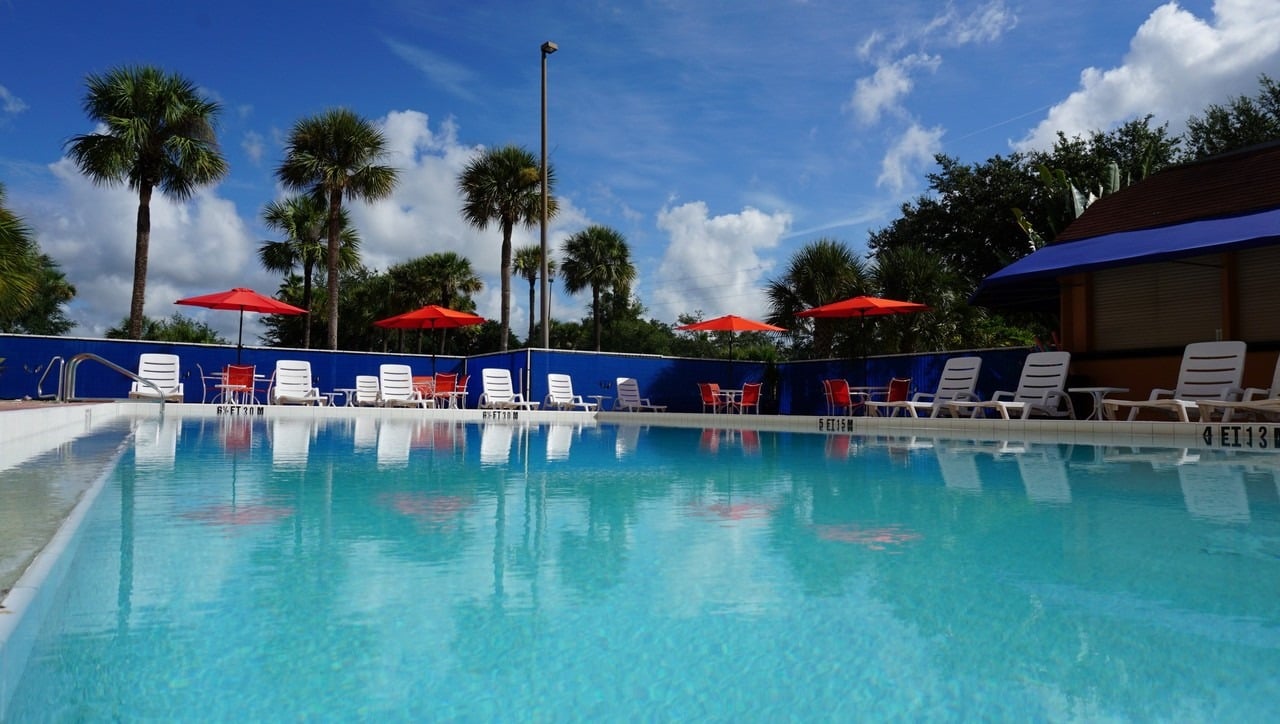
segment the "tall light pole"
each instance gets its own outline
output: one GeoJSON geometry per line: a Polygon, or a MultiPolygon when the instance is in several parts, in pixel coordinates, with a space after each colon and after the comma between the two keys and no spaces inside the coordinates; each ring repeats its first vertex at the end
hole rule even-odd
{"type": "Polygon", "coordinates": [[[550,288],[548,270],[549,253],[547,236],[548,216],[548,175],[547,152],[547,57],[558,49],[556,43],[547,40],[541,46],[541,223],[540,227],[541,251],[540,269],[541,277],[541,347],[549,350],[550,300],[550,288]]]}

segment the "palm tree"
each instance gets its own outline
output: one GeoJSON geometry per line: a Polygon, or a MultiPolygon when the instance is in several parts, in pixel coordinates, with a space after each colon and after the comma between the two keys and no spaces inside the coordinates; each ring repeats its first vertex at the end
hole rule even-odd
{"type": "MultiPolygon", "coordinates": [[[[536,318],[535,307],[536,302],[535,289],[537,281],[540,277],[542,256],[540,245],[529,244],[516,250],[514,260],[514,271],[529,282],[529,333],[525,346],[532,346],[535,329],[536,318]]],[[[558,265],[555,259],[548,259],[547,263],[549,279],[553,279],[557,271],[558,265]]]]}
{"type": "MultiPolygon", "coordinates": [[[[272,202],[263,210],[263,219],[268,228],[278,231],[287,237],[282,241],[262,241],[259,251],[260,261],[266,269],[288,275],[296,268],[301,268],[303,284],[302,307],[308,310],[304,327],[303,348],[310,348],[312,320],[311,308],[313,302],[312,285],[316,266],[325,258],[327,247],[326,240],[328,215],[325,204],[313,196],[303,195],[272,202]]],[[[351,227],[349,215],[346,209],[340,211],[340,251],[339,266],[342,271],[353,269],[360,263],[359,250],[360,239],[357,231],[351,227]]]]}
{"type": "Polygon", "coordinates": [[[327,204],[327,262],[328,348],[336,350],[338,341],[339,273],[340,269],[343,199],[373,201],[389,196],[398,182],[397,168],[379,164],[388,154],[386,137],[369,121],[346,109],[338,108],[298,121],[290,132],[284,161],[277,170],[277,177],[287,189],[308,192],[327,204]]]}
{"type": "MultiPolygon", "coordinates": [[[[501,350],[507,350],[510,325],[510,282],[512,266],[512,234],[516,225],[532,226],[541,220],[540,164],[532,153],[518,146],[510,145],[501,148],[487,150],[467,164],[459,178],[459,189],[464,198],[462,213],[464,219],[477,229],[484,230],[493,222],[501,228],[502,236],[500,279],[501,283],[501,350]]],[[[555,216],[558,206],[554,197],[548,196],[548,218],[555,216]]],[[[548,194],[554,186],[554,171],[549,166],[547,172],[548,194]]]]}
{"type": "Polygon", "coordinates": [[[199,187],[216,182],[227,173],[228,166],[217,145],[214,124],[221,109],[219,104],[203,97],[189,80],[150,66],[118,67],[102,75],[90,74],[86,80],[88,91],[82,104],[89,118],[105,126],[105,132],[74,136],[67,144],[69,156],[94,183],[111,185],[123,183],[138,193],[134,270],[128,333],[131,339],[141,338],[151,225],[150,202],[155,188],[181,202],[190,199],[199,187]]]}
{"type": "Polygon", "coordinates": [[[795,314],[800,311],[864,293],[870,285],[864,262],[842,242],[823,238],[806,244],[792,256],[785,273],[779,280],[769,280],[766,292],[769,299],[770,311],[767,322],[792,329],[793,337],[807,328],[807,322],[812,321],[812,352],[815,357],[829,357],[834,349],[835,331],[840,320],[796,318],[795,314]]]}
{"type": "Polygon", "coordinates": [[[41,272],[37,247],[30,229],[23,220],[5,207],[5,188],[0,184],[0,308],[17,315],[35,303],[41,272]]]}
{"type": "Polygon", "coordinates": [[[563,261],[561,271],[567,292],[574,294],[589,287],[592,291],[592,310],[596,352],[601,350],[602,331],[600,302],[602,292],[606,290],[627,290],[636,277],[636,270],[630,260],[629,248],[622,234],[608,227],[597,225],[592,225],[568,238],[562,248],[563,261]]]}

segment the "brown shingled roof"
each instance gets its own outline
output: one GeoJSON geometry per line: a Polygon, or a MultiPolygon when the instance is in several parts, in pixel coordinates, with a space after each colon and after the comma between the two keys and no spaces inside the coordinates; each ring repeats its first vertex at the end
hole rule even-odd
{"type": "Polygon", "coordinates": [[[1099,199],[1055,238],[1054,243],[1072,241],[1118,232],[1170,225],[1199,219],[1222,217],[1280,207],[1280,142],[1256,146],[1165,169],[1117,193],[1099,199]]]}

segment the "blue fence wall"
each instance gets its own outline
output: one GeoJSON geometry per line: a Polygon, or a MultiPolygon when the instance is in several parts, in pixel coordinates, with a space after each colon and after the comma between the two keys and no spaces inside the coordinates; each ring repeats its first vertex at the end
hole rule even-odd
{"type": "MultiPolygon", "coordinates": [[[[435,371],[471,374],[475,381],[468,386],[468,407],[475,407],[480,396],[479,371],[487,367],[506,368],[529,400],[542,401],[547,393],[547,372],[570,374],[576,395],[614,397],[616,377],[636,377],[642,395],[677,412],[701,411],[697,382],[714,381],[727,388],[740,388],[746,382],[766,382],[762,412],[809,415],[826,413],[821,379],[845,378],[855,385],[884,385],[894,376],[911,378],[914,391],[934,391],[946,358],[959,354],[979,354],[984,360],[978,388],[985,399],[999,389],[1015,390],[1027,348],[874,357],[864,360],[822,360],[787,362],[773,366],[759,362],[549,350],[521,350],[463,358],[440,356],[244,347],[241,362],[256,365],[261,374],[270,375],[278,358],[310,360],[316,385],[323,391],[353,386],[357,374],[375,374],[382,363],[409,363],[415,374],[426,375],[435,371]],[[776,398],[767,392],[775,383],[778,391],[776,398]]],[[[180,355],[186,402],[202,400],[201,370],[210,373],[237,359],[234,346],[181,344],[81,338],[0,335],[0,399],[36,397],[38,380],[55,356],[66,359],[83,352],[95,353],[129,370],[136,370],[139,353],[158,352],[180,355]]],[[[79,367],[76,394],[81,397],[125,397],[131,380],[91,360],[79,367]]],[[[48,396],[57,391],[57,369],[47,375],[41,391],[48,396]]]]}

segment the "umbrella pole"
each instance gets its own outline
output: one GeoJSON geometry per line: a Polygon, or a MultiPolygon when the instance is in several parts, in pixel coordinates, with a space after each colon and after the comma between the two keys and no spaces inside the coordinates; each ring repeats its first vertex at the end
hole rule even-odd
{"type": "Polygon", "coordinates": [[[240,311],[237,348],[237,365],[241,364],[242,341],[243,331],[243,318],[244,308],[241,306],[240,311]]]}

